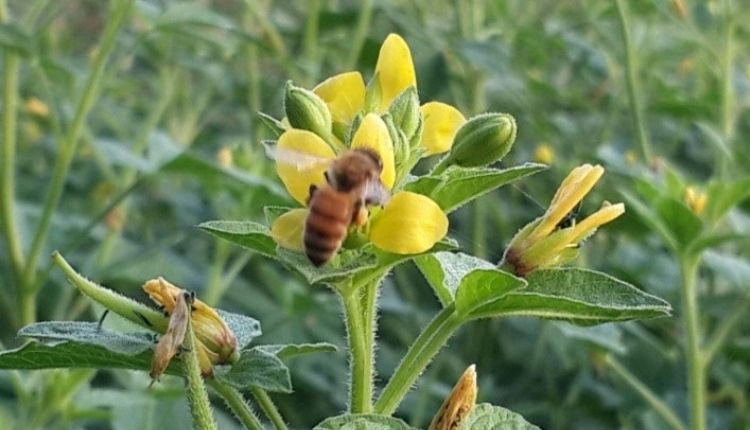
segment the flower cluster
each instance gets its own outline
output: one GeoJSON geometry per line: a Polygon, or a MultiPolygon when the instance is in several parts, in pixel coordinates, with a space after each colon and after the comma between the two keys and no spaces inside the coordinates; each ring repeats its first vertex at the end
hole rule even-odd
{"type": "MultiPolygon", "coordinates": [[[[400,189],[408,172],[422,157],[446,153],[453,147],[454,138],[466,119],[456,108],[441,102],[429,102],[420,106],[416,90],[416,78],[410,50],[405,41],[398,35],[390,34],[382,45],[372,81],[367,86],[360,72],[342,73],[323,81],[311,91],[291,85],[287,87],[285,103],[287,129],[278,137],[277,148],[292,151],[320,159],[332,161],[347,149],[368,148],[376,152],[382,161],[381,183],[394,194],[382,210],[375,209],[369,220],[359,231],[366,239],[382,250],[402,254],[418,253],[428,250],[448,232],[448,218],[439,206],[429,197],[400,189]]],[[[275,169],[293,199],[304,205],[308,198],[311,185],[319,186],[325,183],[326,162],[298,165],[277,159],[275,169]]],[[[282,247],[298,250],[303,249],[302,232],[307,209],[290,210],[277,219],[272,226],[272,235],[282,247]]]]}

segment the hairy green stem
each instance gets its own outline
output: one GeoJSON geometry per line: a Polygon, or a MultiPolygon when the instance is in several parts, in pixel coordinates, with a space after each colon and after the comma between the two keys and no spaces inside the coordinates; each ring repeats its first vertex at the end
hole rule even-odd
{"type": "Polygon", "coordinates": [[[642,155],[647,163],[651,162],[653,154],[650,140],[646,129],[638,78],[638,66],[637,55],[634,48],[631,33],[631,23],[626,1],[624,0],[616,0],[617,7],[625,51],[626,71],[626,83],[628,94],[630,109],[634,127],[636,128],[638,141],[641,149],[642,155]]]}
{"type": "Polygon", "coordinates": [[[372,409],[373,377],[373,370],[372,341],[367,339],[372,337],[372,333],[368,333],[367,324],[364,317],[365,311],[362,307],[361,293],[363,288],[357,288],[342,295],[350,353],[350,398],[349,413],[370,413],[372,409]]]}
{"type": "Polygon", "coordinates": [[[363,0],[359,6],[359,13],[354,34],[351,43],[351,50],[345,64],[345,70],[355,70],[359,58],[368,32],[370,27],[370,22],[372,17],[373,7],[373,0],[363,0]]]}
{"type": "Polygon", "coordinates": [[[392,415],[422,372],[424,371],[434,357],[463,322],[455,311],[455,304],[450,304],[443,309],[425,328],[410,347],[406,355],[399,365],[375,404],[375,414],[392,415]]]}
{"type": "Polygon", "coordinates": [[[186,375],[187,385],[186,390],[187,398],[193,420],[195,430],[218,430],[213,414],[199,364],[197,350],[198,344],[193,330],[191,318],[188,318],[188,323],[185,341],[186,352],[182,355],[186,375]]]}
{"type": "Polygon", "coordinates": [[[685,354],[687,363],[687,377],[690,403],[691,425],[692,430],[706,430],[705,413],[705,398],[706,380],[704,359],[701,347],[700,316],[697,297],[697,288],[696,281],[699,259],[695,256],[683,256],[679,262],[682,279],[683,313],[683,320],[685,324],[685,331],[687,338],[685,354]]]}
{"type": "Polygon", "coordinates": [[[103,37],[96,54],[91,72],[86,82],[83,95],[77,106],[70,129],[61,143],[53,170],[50,188],[46,197],[42,214],[28,257],[23,276],[23,287],[29,294],[22,295],[23,322],[28,323],[35,321],[35,284],[36,266],[48,233],[52,216],[61,198],[67,174],[87,117],[97,98],[108,60],[114,48],[117,36],[132,8],[133,0],[114,0],[110,21],[105,28],[103,37]]]}
{"type": "Polygon", "coordinates": [[[226,384],[214,380],[208,383],[225,401],[227,405],[232,411],[246,429],[251,430],[263,430],[263,426],[248,403],[245,400],[238,390],[226,384]]]}
{"type": "MultiPolygon", "coordinates": [[[[11,266],[16,277],[20,277],[24,266],[24,259],[20,235],[15,212],[15,156],[16,155],[18,87],[19,59],[17,54],[9,49],[5,49],[3,56],[3,80],[2,151],[2,163],[0,167],[0,216],[4,229],[4,237],[11,261],[11,266]]],[[[5,0],[0,0],[0,23],[6,23],[10,21],[5,0]]]]}
{"type": "Polygon", "coordinates": [[[677,417],[672,409],[663,401],[647,386],[639,379],[634,375],[621,363],[613,355],[607,355],[604,360],[610,368],[625,382],[639,394],[666,423],[674,430],[687,430],[685,424],[677,417]]]}
{"type": "Polygon", "coordinates": [[[266,391],[258,387],[253,387],[249,390],[259,405],[271,422],[276,430],[287,430],[287,427],[281,415],[270,397],[266,391]]]}

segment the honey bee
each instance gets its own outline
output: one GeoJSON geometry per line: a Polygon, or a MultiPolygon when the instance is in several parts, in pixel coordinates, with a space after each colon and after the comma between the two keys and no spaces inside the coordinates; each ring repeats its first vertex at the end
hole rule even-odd
{"type": "MultiPolygon", "coordinates": [[[[351,225],[365,225],[368,213],[367,206],[385,204],[389,197],[389,192],[379,178],[383,169],[382,160],[376,152],[367,148],[357,148],[346,151],[330,163],[324,175],[327,182],[320,186],[314,185],[310,186],[307,204],[309,211],[305,221],[303,233],[305,253],[312,264],[319,267],[330,261],[341,247],[351,225]]],[[[301,166],[315,161],[315,157],[296,154],[291,151],[275,149],[271,155],[281,162],[301,166]]]]}
{"type": "Polygon", "coordinates": [[[195,292],[182,291],[177,297],[174,309],[169,319],[167,330],[160,338],[157,344],[154,352],[150,374],[152,379],[151,386],[155,382],[159,381],[161,376],[166,370],[173,357],[183,349],[182,345],[184,341],[186,334],[193,303],[195,299],[195,292]]]}

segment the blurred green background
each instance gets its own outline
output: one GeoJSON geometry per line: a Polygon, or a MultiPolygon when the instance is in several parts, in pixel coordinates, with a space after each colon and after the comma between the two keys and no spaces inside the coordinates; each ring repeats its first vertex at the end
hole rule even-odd
{"type": "MultiPolygon", "coordinates": [[[[39,277],[47,279],[39,293],[37,319],[96,319],[100,311],[78,295],[50,265],[48,253],[59,248],[79,271],[99,283],[145,301],[140,285],[158,274],[224,308],[258,318],[264,329],[258,343],[327,341],[342,347],[338,354],[301,357],[291,363],[294,394],[272,396],[293,428],[306,428],[345,409],[347,357],[338,299],[322,286],[308,286],[276,264],[201,233],[195,226],[206,219],[262,219],[263,205],[290,203],[259,143],[272,136],[256,115],[257,110],[282,118],[284,84],[288,80],[309,88],[333,74],[359,69],[370,79],[380,44],[389,32],[401,33],[413,51],[420,99],[452,103],[468,116],[485,111],[509,112],[517,118],[519,134],[507,165],[536,160],[550,163],[550,170],[483,198],[452,215],[450,232],[468,252],[497,262],[515,230],[541,214],[560,180],[572,167],[585,162],[603,164],[609,171],[589,201],[619,201],[636,179],[670,164],[697,187],[713,176],[729,141],[740,173],[750,173],[750,4],[746,1],[628,0],[634,83],[642,106],[644,135],[634,126],[623,31],[615,2],[587,0],[284,1],[222,0],[196,2],[138,1],[118,38],[93,109],[84,126],[40,262],[39,277]],[[647,162],[638,144],[648,140],[654,156],[647,162]]],[[[426,426],[460,373],[471,363],[478,364],[480,399],[515,410],[544,429],[668,429],[645,401],[601,357],[612,353],[683,418],[688,418],[678,268],[660,240],[630,212],[584,245],[580,265],[604,270],[668,300],[676,310],[673,318],[584,329],[560,323],[518,318],[474,322],[461,330],[429,368],[397,414],[415,426],[426,426]]],[[[39,220],[55,157],[73,118],[102,31],[110,14],[109,3],[92,0],[10,0],[0,35],[0,49],[21,55],[16,177],[16,216],[26,250],[39,220]]],[[[190,426],[179,379],[173,378],[148,391],[148,376],[130,371],[0,372],[0,428],[178,429],[190,426]]],[[[440,305],[418,271],[409,264],[398,268],[383,284],[377,366],[383,382],[440,305]]],[[[709,371],[709,428],[746,429],[750,424],[750,315],[747,311],[709,371]]],[[[702,320],[709,329],[722,321],[730,304],[742,301],[750,287],[750,240],[709,252],[701,273],[702,320]]],[[[14,334],[23,324],[5,243],[0,249],[0,339],[7,349],[21,344],[14,334]]],[[[731,221],[741,233],[750,231],[748,204],[733,213],[731,221]]],[[[240,428],[224,412],[220,428],[240,428]]],[[[582,214],[596,209],[583,204],[582,214]]]]}

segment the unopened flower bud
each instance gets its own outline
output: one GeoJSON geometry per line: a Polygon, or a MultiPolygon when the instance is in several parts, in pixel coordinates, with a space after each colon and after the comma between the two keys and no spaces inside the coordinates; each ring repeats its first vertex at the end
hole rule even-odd
{"type": "Polygon", "coordinates": [[[467,121],[457,132],[450,153],[439,164],[436,168],[438,172],[451,165],[458,165],[464,167],[471,167],[486,166],[502,159],[510,150],[515,140],[517,128],[514,118],[510,114],[498,113],[486,113],[474,117],[467,121]]]}
{"type": "Polygon", "coordinates": [[[285,109],[286,115],[290,124],[293,128],[311,131],[326,140],[330,138],[332,126],[332,118],[329,109],[323,100],[311,91],[294,85],[289,81],[286,86],[285,101],[285,109]]]}
{"type": "Polygon", "coordinates": [[[419,99],[417,93],[416,88],[412,86],[403,91],[391,104],[388,111],[391,115],[396,126],[402,130],[408,141],[411,140],[419,125],[420,117],[420,110],[419,99]]]}

